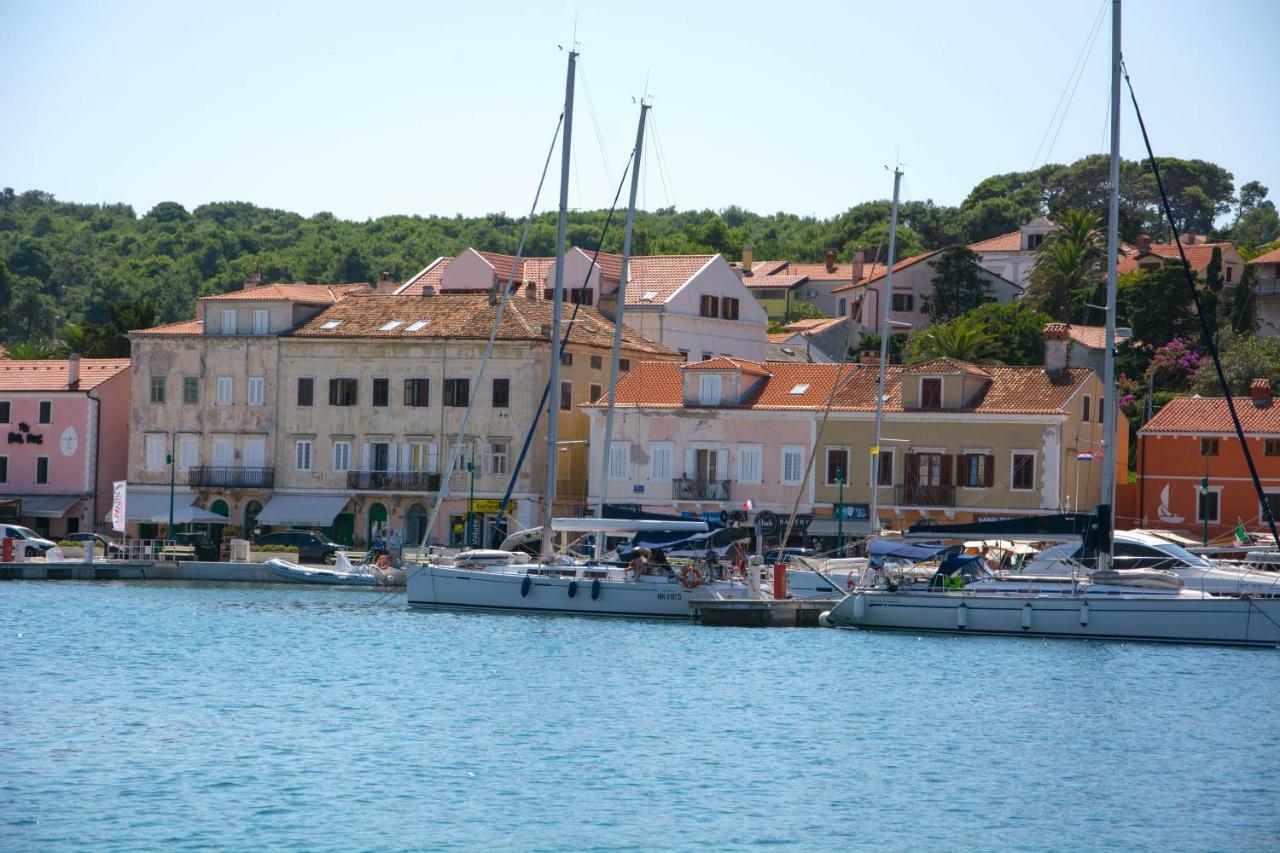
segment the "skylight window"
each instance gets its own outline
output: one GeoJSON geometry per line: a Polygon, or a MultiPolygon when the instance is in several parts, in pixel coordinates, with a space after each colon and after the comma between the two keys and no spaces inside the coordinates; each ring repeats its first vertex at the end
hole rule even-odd
{"type": "Polygon", "coordinates": [[[390,331],[394,330],[405,323],[401,320],[393,320],[386,323],[379,328],[379,331],[390,331]]]}
{"type": "Polygon", "coordinates": [[[335,329],[340,326],[343,321],[339,319],[337,320],[331,320],[326,322],[322,325],[322,329],[327,330],[331,330],[335,329]]]}
{"type": "Polygon", "coordinates": [[[416,332],[420,331],[428,325],[428,321],[424,320],[420,320],[412,323],[406,328],[406,332],[416,332]]]}
{"type": "Polygon", "coordinates": [[[657,291],[648,291],[641,297],[641,301],[645,301],[650,302],[656,299],[657,295],[657,291]]]}
{"type": "Polygon", "coordinates": [[[802,395],[809,389],[810,385],[801,383],[794,386],[789,393],[792,395],[802,395]]]}

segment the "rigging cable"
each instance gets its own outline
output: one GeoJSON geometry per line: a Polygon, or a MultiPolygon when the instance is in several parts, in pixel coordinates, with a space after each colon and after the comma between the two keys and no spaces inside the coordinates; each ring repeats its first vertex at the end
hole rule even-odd
{"type": "Polygon", "coordinates": [[[1209,326],[1200,297],[1170,205],[1157,163],[1127,69],[1122,58],[1121,71],[1129,90],[1151,169],[1159,192],[1164,213],[1176,246],[1207,350],[1211,357],[1253,484],[1261,506],[1263,518],[1267,523],[1276,546],[1280,549],[1280,537],[1272,509],[1265,493],[1237,411],[1231,389],[1224,374],[1214,336],[1209,326]]]}
{"type": "Polygon", "coordinates": [[[1031,169],[1034,169],[1056,120],[1058,120],[1058,115],[1069,88],[1074,96],[1075,89],[1073,79],[1078,86],[1078,72],[1082,74],[1082,65],[1087,59],[1087,54],[1091,52],[1092,46],[1100,27],[1108,4],[1108,0],[1103,0],[1091,29],[1072,68],[1071,72],[1049,120],[1042,138],[1031,163],[1031,169]]]}

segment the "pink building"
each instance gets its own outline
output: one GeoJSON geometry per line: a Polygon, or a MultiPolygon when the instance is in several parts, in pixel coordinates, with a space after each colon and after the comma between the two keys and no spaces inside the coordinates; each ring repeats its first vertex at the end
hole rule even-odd
{"type": "Polygon", "coordinates": [[[0,451],[0,501],[16,501],[16,522],[55,539],[73,532],[93,530],[110,510],[113,481],[125,479],[127,464],[127,439],[129,408],[129,359],[84,359],[74,356],[65,360],[0,360],[0,426],[6,435],[0,451]]]}

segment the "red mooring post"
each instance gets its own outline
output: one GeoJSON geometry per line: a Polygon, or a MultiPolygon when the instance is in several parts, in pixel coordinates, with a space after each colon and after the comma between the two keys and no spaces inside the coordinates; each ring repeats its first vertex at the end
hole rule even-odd
{"type": "Polygon", "coordinates": [[[783,563],[779,562],[774,564],[773,583],[773,590],[774,598],[781,600],[787,598],[787,566],[783,563]]]}

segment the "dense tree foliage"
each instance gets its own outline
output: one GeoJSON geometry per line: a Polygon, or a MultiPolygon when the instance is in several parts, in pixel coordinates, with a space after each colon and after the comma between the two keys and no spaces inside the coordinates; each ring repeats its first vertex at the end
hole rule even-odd
{"type": "Polygon", "coordinates": [[[1044,326],[1054,319],[1025,301],[1019,301],[1008,305],[985,303],[948,323],[933,328],[941,331],[930,334],[931,330],[921,330],[910,335],[905,348],[906,360],[915,362],[923,361],[947,352],[961,352],[963,345],[977,355],[979,360],[1008,365],[1043,365],[1044,347],[1044,326]]]}
{"type": "Polygon", "coordinates": [[[1098,216],[1090,210],[1067,210],[1060,219],[1061,228],[1049,234],[1038,248],[1025,297],[1039,309],[1062,321],[1073,322],[1079,317],[1087,295],[1097,287],[1105,271],[1105,254],[1098,216]]]}
{"type": "MultiPolygon", "coordinates": [[[[1280,379],[1280,338],[1262,338],[1246,335],[1225,335],[1220,350],[1222,367],[1233,396],[1250,396],[1250,382],[1256,378],[1266,378],[1277,384],[1280,379]]],[[[1204,396],[1222,396],[1222,392],[1214,366],[1209,358],[1201,358],[1191,383],[1191,391],[1204,396]]]]}
{"type": "Polygon", "coordinates": [[[983,304],[988,288],[979,256],[965,246],[953,246],[942,251],[930,264],[936,273],[932,280],[932,292],[925,295],[922,300],[922,310],[935,323],[942,323],[955,318],[983,304]]]}

